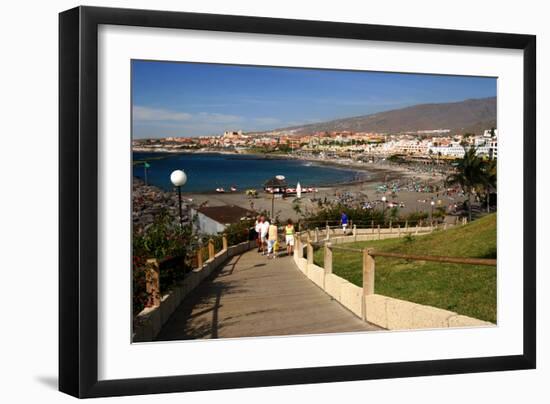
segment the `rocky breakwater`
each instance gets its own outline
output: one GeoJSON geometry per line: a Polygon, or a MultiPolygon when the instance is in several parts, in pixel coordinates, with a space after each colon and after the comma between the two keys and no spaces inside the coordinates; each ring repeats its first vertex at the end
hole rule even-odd
{"type": "MultiPolygon", "coordinates": [[[[146,185],[141,179],[133,178],[133,190],[132,194],[133,202],[133,209],[132,216],[134,229],[140,228],[145,229],[152,224],[156,216],[160,214],[164,211],[173,219],[175,224],[179,224],[179,206],[178,197],[176,192],[166,192],[154,186],[146,185]]],[[[189,220],[189,207],[187,201],[182,198],[182,211],[184,224],[187,224],[189,220]]]]}

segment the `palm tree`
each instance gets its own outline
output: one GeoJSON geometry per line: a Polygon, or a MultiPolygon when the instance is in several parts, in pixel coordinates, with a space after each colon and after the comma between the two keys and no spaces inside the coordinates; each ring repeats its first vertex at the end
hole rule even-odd
{"type": "Polygon", "coordinates": [[[456,172],[450,175],[446,179],[446,184],[451,185],[459,185],[467,196],[468,204],[468,216],[470,222],[472,219],[472,198],[477,188],[485,183],[484,178],[483,162],[476,154],[476,148],[474,147],[467,148],[464,145],[464,155],[458,162],[456,168],[456,172]]]}
{"type": "Polygon", "coordinates": [[[497,185],[497,160],[493,159],[484,162],[483,167],[483,183],[482,187],[486,195],[487,209],[487,213],[491,212],[490,211],[490,194],[496,191],[497,185]]]}

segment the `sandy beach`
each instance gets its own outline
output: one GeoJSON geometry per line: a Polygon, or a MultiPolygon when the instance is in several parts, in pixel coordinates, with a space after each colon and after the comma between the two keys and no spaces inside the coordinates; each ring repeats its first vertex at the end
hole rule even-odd
{"type": "MultiPolygon", "coordinates": [[[[326,164],[367,173],[360,180],[349,183],[316,188],[319,192],[302,194],[301,203],[302,212],[312,212],[318,209],[317,200],[336,202],[343,196],[347,194],[357,200],[378,201],[384,194],[377,189],[380,184],[398,184],[402,186],[413,182],[432,185],[443,184],[444,176],[440,174],[420,171],[414,171],[407,167],[387,164],[324,161],[313,159],[307,159],[318,164],[326,164]]],[[[194,205],[218,206],[229,205],[234,205],[253,210],[271,212],[272,206],[272,195],[259,189],[257,198],[249,198],[242,189],[236,192],[218,193],[185,193],[185,197],[194,205]]],[[[408,213],[418,211],[429,212],[431,208],[430,201],[434,200],[437,206],[447,206],[461,202],[462,198],[445,196],[442,192],[434,193],[399,190],[392,199],[390,191],[386,192],[387,201],[396,201],[405,205],[400,209],[400,213],[408,213]]],[[[301,217],[293,209],[294,196],[284,198],[275,198],[274,205],[275,216],[282,220],[289,218],[296,220],[301,217]]]]}

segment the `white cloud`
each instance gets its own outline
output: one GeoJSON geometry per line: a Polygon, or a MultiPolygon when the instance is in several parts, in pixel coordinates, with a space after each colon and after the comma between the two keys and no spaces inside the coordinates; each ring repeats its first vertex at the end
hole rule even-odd
{"type": "Polygon", "coordinates": [[[202,112],[194,114],[166,109],[140,106],[133,106],[133,119],[137,122],[142,122],[146,121],[155,122],[195,123],[207,123],[230,124],[241,122],[245,119],[240,116],[216,113],[202,112]]]}
{"type": "Polygon", "coordinates": [[[177,122],[185,121],[189,121],[192,117],[192,115],[188,113],[174,111],[163,109],[152,108],[140,106],[133,106],[133,119],[136,121],[179,121],[177,122]]]}

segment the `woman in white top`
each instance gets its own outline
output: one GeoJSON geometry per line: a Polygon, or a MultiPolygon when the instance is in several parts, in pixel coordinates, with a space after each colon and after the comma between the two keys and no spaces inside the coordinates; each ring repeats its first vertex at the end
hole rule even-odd
{"type": "Polygon", "coordinates": [[[293,254],[294,242],[295,229],[293,223],[291,219],[288,219],[287,226],[286,224],[285,231],[285,240],[287,248],[287,255],[290,255],[289,256],[293,254]]]}

